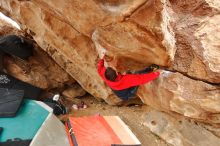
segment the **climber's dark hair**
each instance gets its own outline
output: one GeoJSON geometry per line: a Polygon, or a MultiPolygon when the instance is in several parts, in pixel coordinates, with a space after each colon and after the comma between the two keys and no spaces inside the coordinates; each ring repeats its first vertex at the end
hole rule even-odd
{"type": "Polygon", "coordinates": [[[117,76],[116,71],[110,67],[107,67],[106,72],[105,70],[105,75],[106,79],[110,80],[111,81],[115,81],[115,80],[117,76]]]}

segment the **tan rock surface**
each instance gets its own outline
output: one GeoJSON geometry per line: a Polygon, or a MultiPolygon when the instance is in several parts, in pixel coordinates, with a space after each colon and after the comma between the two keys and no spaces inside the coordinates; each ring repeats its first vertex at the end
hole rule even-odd
{"type": "Polygon", "coordinates": [[[146,122],[145,124],[151,131],[159,136],[167,142],[173,145],[174,146],[219,146],[220,144],[220,139],[207,130],[201,126],[199,126],[186,120],[178,120],[175,118],[161,112],[152,111],[146,115],[146,122]]]}
{"type": "Polygon", "coordinates": [[[124,17],[122,16],[127,16],[139,6],[145,2],[147,0],[138,0],[134,1],[126,0],[119,1],[111,0],[104,1],[100,0],[89,0],[85,1],[77,0],[68,0],[64,2],[64,1],[57,0],[49,1],[41,0],[37,0],[33,3],[35,3],[44,9],[46,9],[50,11],[64,22],[70,24],[75,30],[84,34],[85,35],[90,36],[97,26],[102,25],[106,25],[115,21],[120,20],[124,17]],[[65,17],[63,17],[63,14],[65,14],[65,17]]]}
{"type": "Polygon", "coordinates": [[[62,94],[63,95],[68,98],[73,98],[83,96],[86,94],[86,91],[83,89],[82,88],[80,85],[76,84],[72,85],[72,87],[70,87],[63,91],[62,94]]]}
{"type": "MultiPolygon", "coordinates": [[[[145,4],[135,11],[131,16],[131,20],[135,22],[143,29],[147,32],[152,34],[156,39],[158,41],[154,44],[160,44],[166,48],[167,55],[169,55],[170,59],[170,61],[173,61],[176,49],[176,44],[175,35],[172,26],[172,24],[175,20],[174,13],[172,9],[171,10],[169,1],[165,0],[147,0],[145,4]]],[[[157,48],[158,52],[160,51],[157,48]]]]}
{"type": "Polygon", "coordinates": [[[220,123],[219,118],[220,114],[215,114],[220,112],[220,87],[211,85],[203,82],[194,80],[186,77],[179,73],[174,73],[167,71],[163,71],[160,76],[156,81],[152,82],[140,87],[138,95],[142,100],[143,102],[156,108],[160,110],[169,111],[183,115],[189,117],[198,119],[207,122],[216,123],[220,123]]]}
{"type": "Polygon", "coordinates": [[[29,58],[29,60],[22,60],[17,58],[7,57],[4,59],[5,61],[4,65],[8,73],[13,76],[23,81],[31,84],[40,88],[44,89],[61,88],[64,84],[76,82],[61,68],[46,54],[41,50],[37,52],[35,50],[34,55],[34,56],[29,58]]]}
{"type": "Polygon", "coordinates": [[[185,73],[195,78],[213,83],[220,83],[220,71],[219,67],[220,61],[218,57],[220,53],[219,44],[219,39],[220,33],[219,29],[220,23],[220,14],[219,16],[220,9],[216,9],[213,5],[218,6],[219,1],[213,1],[208,3],[204,0],[197,0],[189,1],[183,0],[185,1],[172,1],[172,6],[176,14],[177,20],[174,26],[174,30],[176,35],[177,45],[177,51],[175,57],[174,65],[173,66],[175,70],[185,73]]]}
{"type": "Polygon", "coordinates": [[[140,69],[154,63],[163,66],[169,66],[173,60],[176,49],[175,48],[175,43],[174,34],[170,25],[172,15],[172,11],[168,9],[168,5],[165,1],[161,0],[151,0],[147,1],[129,17],[125,21],[117,23],[98,28],[94,32],[92,38],[97,48],[98,52],[106,51],[108,55],[113,56],[114,60],[113,66],[122,71],[128,70],[140,69]]]}
{"type": "MultiPolygon", "coordinates": [[[[35,44],[35,48],[34,55],[32,56],[27,60],[23,60],[15,57],[9,56],[4,55],[4,67],[9,74],[22,81],[26,82],[43,89],[59,88],[60,87],[67,83],[71,83],[76,82],[59,66],[40,48],[36,45],[35,44]]],[[[15,34],[23,36],[27,35],[23,32],[18,30],[10,24],[5,22],[6,21],[1,20],[0,23],[0,34],[2,35],[15,34]]]]}
{"type": "Polygon", "coordinates": [[[166,49],[162,44],[162,42],[160,43],[158,39],[150,33],[144,31],[138,27],[135,23],[129,22],[122,22],[124,23],[119,23],[102,28],[96,30],[93,35],[93,41],[97,43],[104,48],[106,48],[107,54],[110,54],[110,56],[114,57],[116,64],[113,65],[119,70],[123,70],[124,71],[127,69],[132,69],[130,70],[138,69],[142,68],[146,66],[154,63],[158,64],[162,66],[168,66],[170,63],[170,58],[166,49]]]}

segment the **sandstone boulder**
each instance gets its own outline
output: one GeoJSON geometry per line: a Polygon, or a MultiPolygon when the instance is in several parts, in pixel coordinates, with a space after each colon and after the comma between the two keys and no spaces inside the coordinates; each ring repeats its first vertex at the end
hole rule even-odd
{"type": "Polygon", "coordinates": [[[74,0],[62,1],[62,2],[58,0],[49,1],[41,0],[36,0],[34,3],[40,6],[41,8],[46,9],[50,11],[64,22],[68,23],[69,24],[77,31],[82,33],[87,36],[91,36],[92,32],[96,29],[97,26],[106,25],[115,21],[120,20],[121,20],[126,16],[133,12],[134,10],[145,2],[145,0],[138,0],[134,1],[126,0],[119,1],[115,0],[108,0],[104,1],[100,0],[86,0],[88,1],[74,0]]]}
{"type": "Polygon", "coordinates": [[[168,3],[162,0],[151,0],[147,1],[129,17],[125,21],[97,28],[94,32],[92,38],[96,46],[97,51],[100,53],[104,51],[111,57],[113,58],[113,62],[109,65],[116,67],[115,68],[120,71],[140,69],[152,64],[157,64],[163,66],[169,66],[173,60],[176,49],[175,48],[175,43],[174,34],[172,30],[171,24],[172,11],[168,7],[168,3]]]}
{"type": "Polygon", "coordinates": [[[202,120],[206,122],[219,123],[219,117],[220,107],[220,90],[219,86],[213,86],[204,82],[191,79],[179,73],[174,73],[167,71],[163,71],[160,76],[156,81],[149,83],[139,88],[138,96],[142,99],[143,102],[156,108],[162,110],[169,112],[169,111],[180,114],[185,116],[202,120]]]}
{"type": "Polygon", "coordinates": [[[207,130],[201,126],[195,124],[186,120],[180,119],[179,120],[164,113],[155,111],[152,111],[146,115],[146,122],[145,124],[151,131],[159,136],[163,139],[168,143],[172,144],[174,146],[208,146],[208,145],[212,146],[216,146],[220,145],[220,139],[207,130]]]}
{"type": "Polygon", "coordinates": [[[4,60],[4,64],[5,68],[9,74],[17,78],[18,79],[31,84],[40,88],[49,90],[50,89],[55,88],[59,88],[63,87],[64,84],[70,83],[74,83],[75,81],[60,67],[46,54],[41,50],[39,50],[34,52],[34,56],[30,57],[29,60],[22,60],[17,58],[7,57],[4,60]]]}
{"type": "Polygon", "coordinates": [[[106,49],[107,54],[109,54],[109,56],[114,58],[114,62],[113,66],[120,70],[124,71],[129,69],[132,70],[139,69],[147,66],[154,63],[163,66],[168,66],[170,63],[170,58],[166,49],[162,44],[162,43],[158,42],[157,38],[152,35],[152,34],[142,30],[135,23],[129,22],[122,22],[124,23],[119,23],[104,27],[96,30],[93,35],[93,40],[96,44],[97,48],[101,46],[106,49]]]}
{"type": "Polygon", "coordinates": [[[62,96],[63,95],[68,98],[72,98],[84,96],[86,93],[87,92],[83,89],[82,88],[80,85],[76,84],[72,85],[72,87],[66,89],[62,92],[62,96]]]}
{"type": "Polygon", "coordinates": [[[178,71],[186,74],[192,77],[209,82],[214,83],[220,83],[220,70],[219,66],[220,62],[219,56],[220,52],[219,45],[219,38],[220,34],[219,30],[220,22],[220,14],[219,16],[220,9],[216,9],[213,5],[218,6],[219,1],[213,1],[208,3],[204,0],[197,0],[189,1],[186,0],[182,1],[171,1],[173,9],[176,13],[176,22],[174,26],[174,29],[177,42],[177,49],[173,66],[174,69],[178,71]]]}

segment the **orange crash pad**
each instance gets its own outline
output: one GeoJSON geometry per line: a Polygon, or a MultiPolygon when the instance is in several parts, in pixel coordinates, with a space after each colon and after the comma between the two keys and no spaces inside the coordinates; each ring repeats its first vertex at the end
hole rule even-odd
{"type": "Polygon", "coordinates": [[[90,116],[88,117],[70,117],[67,123],[66,124],[66,130],[68,135],[69,141],[71,146],[124,146],[139,146],[141,145],[139,141],[131,131],[125,124],[118,116],[90,116]]]}

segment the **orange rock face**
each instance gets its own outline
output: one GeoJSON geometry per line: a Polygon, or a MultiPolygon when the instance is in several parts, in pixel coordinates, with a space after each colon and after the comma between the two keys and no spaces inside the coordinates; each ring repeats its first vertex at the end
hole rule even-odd
{"type": "Polygon", "coordinates": [[[218,0],[185,0],[181,1],[171,0],[137,0],[133,1],[129,0],[89,0],[85,1],[77,0],[68,0],[64,1],[56,0],[38,0],[32,1],[0,0],[0,10],[20,24],[23,30],[27,30],[33,37],[39,46],[46,52],[72,77],[88,92],[97,98],[101,98],[110,104],[115,104],[120,101],[111,91],[101,79],[98,74],[96,68],[97,61],[103,52],[114,60],[110,63],[105,64],[115,68],[119,71],[134,70],[141,69],[153,63],[157,64],[170,71],[169,76],[161,75],[159,79],[140,87],[138,93],[143,102],[164,111],[170,112],[174,112],[197,119],[209,121],[211,123],[219,123],[215,116],[219,114],[219,105],[220,62],[219,35],[220,17],[219,13],[220,9],[218,0]]]}

